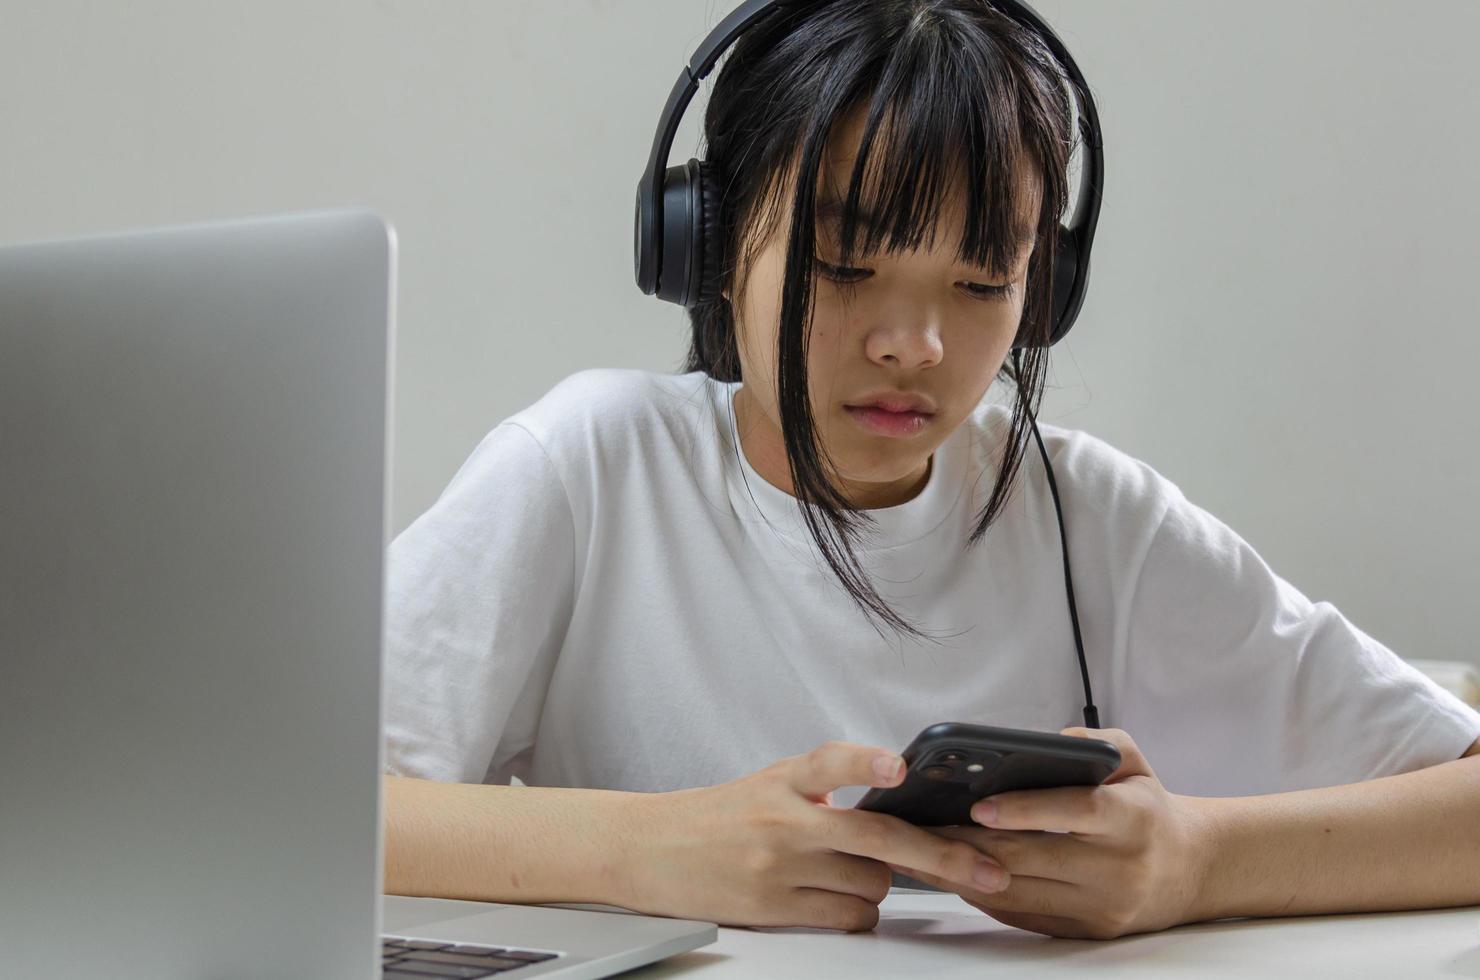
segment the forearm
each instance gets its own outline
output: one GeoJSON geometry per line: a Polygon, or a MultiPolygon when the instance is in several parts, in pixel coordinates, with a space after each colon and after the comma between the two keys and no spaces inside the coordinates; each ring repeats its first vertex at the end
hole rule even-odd
{"type": "Polygon", "coordinates": [[[384,779],[384,892],[391,894],[524,903],[577,902],[619,904],[624,872],[616,856],[633,851],[628,806],[635,794],[603,790],[448,783],[386,775],[384,779]]]}
{"type": "Polygon", "coordinates": [[[1200,897],[1187,921],[1234,916],[1268,916],[1433,908],[1480,904],[1480,756],[1366,782],[1261,796],[1187,799],[1205,818],[1208,860],[1200,897]]]}

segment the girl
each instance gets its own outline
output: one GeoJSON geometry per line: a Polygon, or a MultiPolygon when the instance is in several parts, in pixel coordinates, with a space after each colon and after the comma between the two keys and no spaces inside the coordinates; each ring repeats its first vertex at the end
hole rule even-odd
{"type": "Polygon", "coordinates": [[[895,872],[950,890],[1002,922],[1052,935],[1106,938],[1215,917],[1480,903],[1480,758],[1480,717],[1323,602],[1313,602],[1273,572],[1245,541],[1147,465],[1080,431],[1034,423],[1050,337],[1056,231],[1065,207],[1074,128],[1065,72],[1039,35],[984,0],[837,0],[786,7],[742,35],[715,82],[704,121],[715,268],[692,309],[693,341],[684,372],[580,371],[487,434],[433,507],[396,538],[389,552],[386,671],[386,891],[514,902],[595,902],[725,924],[872,929],[895,872]],[[1115,742],[1124,762],[1104,786],[1001,794],[972,811],[979,826],[928,829],[847,806],[866,788],[899,781],[898,749],[927,724],[950,720],[1089,735],[1115,742]],[[1110,728],[1077,728],[1080,640],[1110,728]],[[1060,490],[1079,620],[1066,616],[1055,494],[1060,490]],[[1024,452],[1033,434],[1052,469],[1024,452]],[[994,381],[1013,408],[986,399],[994,381]]]}

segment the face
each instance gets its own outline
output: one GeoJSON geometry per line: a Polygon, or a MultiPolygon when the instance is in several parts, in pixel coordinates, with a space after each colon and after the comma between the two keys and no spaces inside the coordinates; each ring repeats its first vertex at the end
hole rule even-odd
{"type": "MultiPolygon", "coordinates": [[[[985,268],[959,262],[955,255],[964,218],[959,192],[942,210],[934,238],[917,251],[865,256],[844,271],[837,268],[840,241],[834,222],[825,219],[823,201],[844,199],[863,125],[861,112],[838,126],[819,174],[815,297],[807,357],[811,410],[832,481],[854,507],[872,509],[897,505],[913,498],[926,483],[932,454],[982,400],[1009,352],[1022,315],[1031,242],[1023,243],[1007,277],[992,277],[985,268]],[[931,412],[915,416],[857,407],[878,395],[919,395],[931,412]]],[[[769,483],[793,494],[775,388],[787,221],[784,217],[741,271],[742,296],[730,298],[736,316],[742,383],[735,397],[736,422],[747,461],[769,483]]],[[[1026,168],[1018,225],[1031,237],[1037,221],[1041,187],[1026,168]]],[[[786,193],[781,215],[789,214],[791,193],[786,193]]]]}

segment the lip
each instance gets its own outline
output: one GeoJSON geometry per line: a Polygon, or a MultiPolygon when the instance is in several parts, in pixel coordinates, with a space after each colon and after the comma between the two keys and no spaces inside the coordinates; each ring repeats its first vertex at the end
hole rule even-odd
{"type": "Polygon", "coordinates": [[[845,408],[875,408],[896,413],[904,413],[909,412],[930,415],[935,413],[935,406],[927,397],[911,392],[900,392],[886,391],[864,397],[857,402],[845,405],[845,408]]]}
{"type": "Polygon", "coordinates": [[[916,435],[927,427],[933,417],[932,413],[916,411],[891,411],[871,406],[844,406],[846,412],[864,428],[876,434],[898,438],[916,435]]]}

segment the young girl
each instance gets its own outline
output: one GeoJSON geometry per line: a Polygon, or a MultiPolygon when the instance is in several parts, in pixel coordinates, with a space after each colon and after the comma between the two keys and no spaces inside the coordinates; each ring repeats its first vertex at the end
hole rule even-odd
{"type": "Polygon", "coordinates": [[[487,433],[434,506],[397,537],[389,552],[386,671],[386,892],[499,901],[594,902],[725,924],[872,929],[895,872],[953,891],[1000,922],[1053,935],[1107,938],[1211,918],[1480,903],[1480,758],[1480,717],[1343,617],[1278,577],[1246,542],[1149,466],[1082,432],[1034,422],[1051,332],[1055,237],[1066,203],[1075,124],[1064,71],[1038,33],[983,0],[842,0],[789,6],[744,33],[716,79],[705,117],[706,171],[718,198],[708,239],[719,274],[700,285],[686,371],[583,370],[487,433]],[[1123,764],[1103,786],[1010,792],[973,809],[974,827],[924,828],[849,806],[865,788],[899,782],[898,751],[924,726],[956,720],[1101,738],[1118,745],[1123,764]],[[1078,640],[1106,728],[1075,727],[1083,704],[1078,640]],[[1069,617],[1055,491],[1062,507],[1078,622],[1069,617]],[[986,398],[995,381],[1012,409],[986,398]]]}

